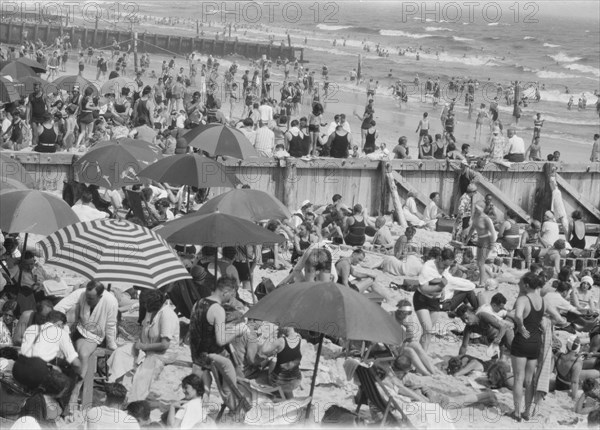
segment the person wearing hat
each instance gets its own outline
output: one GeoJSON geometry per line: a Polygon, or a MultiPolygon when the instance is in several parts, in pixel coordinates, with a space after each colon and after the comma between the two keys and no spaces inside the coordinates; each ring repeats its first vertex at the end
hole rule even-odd
{"type": "Polygon", "coordinates": [[[485,152],[489,152],[491,160],[501,160],[504,158],[506,151],[506,143],[499,126],[495,126],[492,131],[492,135],[490,139],[489,147],[484,150],[485,152]]]}
{"type": "Polygon", "coordinates": [[[477,191],[477,186],[472,183],[467,186],[466,192],[461,197],[459,203],[455,227],[454,239],[462,242],[464,241],[464,237],[467,233],[471,224],[471,216],[473,204],[473,198],[477,191]]]}
{"type": "Polygon", "coordinates": [[[544,213],[543,222],[541,227],[540,236],[540,241],[544,247],[549,248],[559,239],[559,228],[558,224],[555,219],[554,213],[549,210],[544,213]]]}
{"type": "Polygon", "coordinates": [[[523,139],[516,134],[516,129],[514,126],[510,126],[507,130],[508,141],[507,144],[507,154],[504,158],[510,162],[525,162],[525,144],[523,139]]]}
{"type": "Polygon", "coordinates": [[[592,289],[594,285],[594,281],[592,277],[588,275],[581,277],[581,281],[576,289],[573,289],[571,299],[572,303],[578,308],[587,309],[594,311],[598,311],[598,301],[592,289]]]}
{"type": "Polygon", "coordinates": [[[300,209],[292,214],[290,221],[290,225],[295,229],[297,229],[299,225],[305,222],[307,213],[311,210],[313,205],[310,200],[304,200],[301,205],[300,209]]]}
{"type": "Polygon", "coordinates": [[[596,379],[600,378],[600,371],[595,368],[596,358],[585,359],[581,352],[581,341],[577,335],[573,335],[567,341],[567,348],[566,352],[558,352],[555,356],[555,365],[556,377],[555,390],[560,391],[570,391],[571,399],[577,400],[578,391],[581,383],[587,379],[596,379]]]}

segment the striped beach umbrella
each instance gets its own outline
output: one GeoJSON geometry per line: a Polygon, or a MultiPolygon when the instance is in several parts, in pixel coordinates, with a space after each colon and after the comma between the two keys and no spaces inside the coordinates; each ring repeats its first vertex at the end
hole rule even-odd
{"type": "Polygon", "coordinates": [[[87,87],[92,88],[93,92],[93,96],[98,96],[98,88],[90,81],[78,75],[65,75],[57,78],[52,83],[56,88],[61,89],[67,91],[73,91],[75,86],[79,86],[81,95],[82,93],[83,95],[87,87]]]}
{"type": "Polygon", "coordinates": [[[232,127],[219,124],[207,124],[209,125],[193,128],[182,136],[187,141],[190,146],[194,147],[206,152],[212,156],[228,156],[240,159],[246,159],[252,157],[259,157],[259,155],[246,136],[239,130],[232,127]]]}
{"type": "Polygon", "coordinates": [[[46,263],[76,272],[90,279],[95,279],[104,283],[127,283],[146,288],[155,289],[178,280],[191,278],[189,274],[173,250],[164,239],[145,227],[122,220],[104,219],[74,224],[62,229],[47,237],[40,244],[46,263]]]}

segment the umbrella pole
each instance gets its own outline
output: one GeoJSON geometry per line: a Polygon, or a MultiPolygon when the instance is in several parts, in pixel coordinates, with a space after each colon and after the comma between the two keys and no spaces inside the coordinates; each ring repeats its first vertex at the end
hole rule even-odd
{"type": "Polygon", "coordinates": [[[215,290],[216,290],[218,278],[218,247],[216,248],[215,259],[215,274],[214,276],[215,280],[214,284],[215,290]]]}
{"type": "Polygon", "coordinates": [[[189,213],[190,201],[190,187],[188,184],[187,189],[187,201],[186,214],[189,213]]]}
{"type": "MultiPolygon", "coordinates": [[[[24,257],[24,255],[27,249],[28,235],[26,232],[23,247],[23,252],[22,252],[20,261],[22,262],[24,257]]],[[[22,270],[20,267],[19,271],[19,275],[17,283],[19,287],[21,286],[22,274],[22,270]]]]}
{"type": "Polygon", "coordinates": [[[311,386],[309,395],[311,399],[307,407],[306,411],[305,420],[309,418],[311,410],[312,403],[312,399],[316,382],[316,379],[318,371],[318,367],[320,359],[322,348],[324,338],[325,334],[321,333],[319,338],[319,342],[316,356],[315,360],[315,364],[313,373],[313,377],[311,382],[311,386]]]}
{"type": "Polygon", "coordinates": [[[254,294],[253,277],[253,270],[252,272],[250,261],[249,263],[248,258],[246,258],[246,263],[248,268],[250,281],[250,291],[252,295],[252,298],[253,304],[256,304],[256,299],[254,294]]]}

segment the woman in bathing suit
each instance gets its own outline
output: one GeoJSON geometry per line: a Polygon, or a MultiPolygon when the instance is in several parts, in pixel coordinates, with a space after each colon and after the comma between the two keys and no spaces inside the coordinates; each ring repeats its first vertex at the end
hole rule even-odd
{"type": "Polygon", "coordinates": [[[511,358],[514,375],[513,397],[515,409],[511,415],[514,420],[520,423],[523,419],[529,420],[530,409],[534,395],[533,377],[536,371],[539,353],[542,348],[542,330],[541,326],[544,313],[544,304],[541,295],[541,288],[544,284],[544,280],[529,271],[520,279],[519,286],[526,294],[519,296],[515,304],[515,316],[516,330],[514,339],[511,346],[511,358]],[[525,409],[521,415],[521,403],[525,385],[525,409]]]}
{"type": "Polygon", "coordinates": [[[595,379],[600,378],[600,372],[599,370],[600,360],[595,358],[584,360],[580,352],[580,340],[576,335],[567,340],[567,353],[558,353],[555,357],[555,365],[556,377],[555,390],[560,391],[564,391],[571,390],[571,397],[576,401],[578,391],[581,383],[586,379],[590,378],[595,379]]]}

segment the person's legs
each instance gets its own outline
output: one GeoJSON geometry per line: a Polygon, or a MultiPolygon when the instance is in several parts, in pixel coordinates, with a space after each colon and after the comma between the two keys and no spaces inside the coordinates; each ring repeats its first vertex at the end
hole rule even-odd
{"type": "Polygon", "coordinates": [[[402,354],[408,357],[418,373],[425,376],[431,376],[431,372],[427,369],[422,361],[416,351],[409,347],[404,347],[402,354]]]}
{"type": "Polygon", "coordinates": [[[419,342],[415,341],[412,341],[406,345],[414,350],[425,367],[429,373],[434,374],[440,374],[442,373],[438,368],[434,366],[430,358],[419,342]]]}
{"type": "Polygon", "coordinates": [[[525,405],[524,414],[527,418],[529,416],[531,405],[532,404],[535,392],[535,388],[533,382],[533,378],[535,374],[537,365],[537,359],[532,360],[527,360],[525,371],[524,384],[525,382],[525,405]]]}
{"type": "Polygon", "coordinates": [[[420,342],[424,351],[427,351],[431,340],[431,338],[434,333],[432,321],[430,312],[426,309],[422,309],[415,312],[420,323],[423,331],[420,342]]]}
{"type": "MultiPolygon", "coordinates": [[[[97,348],[99,346],[94,342],[85,338],[79,338],[75,344],[75,348],[79,356],[81,363],[81,375],[83,379],[87,373],[89,364],[90,358],[97,348]]],[[[71,407],[74,408],[78,405],[80,390],[83,385],[83,380],[80,380],[74,387],[71,395],[70,404],[71,407]]]]}
{"type": "Polygon", "coordinates": [[[527,363],[527,358],[522,357],[518,357],[512,356],[511,359],[514,378],[513,393],[514,411],[514,415],[516,418],[520,418],[521,410],[521,404],[523,396],[523,386],[525,378],[525,370],[527,363]]]}
{"type": "Polygon", "coordinates": [[[197,375],[203,380],[205,390],[205,394],[203,398],[203,402],[209,403],[210,390],[212,383],[212,376],[210,371],[202,369],[199,365],[194,364],[192,367],[192,373],[197,375]]]}

